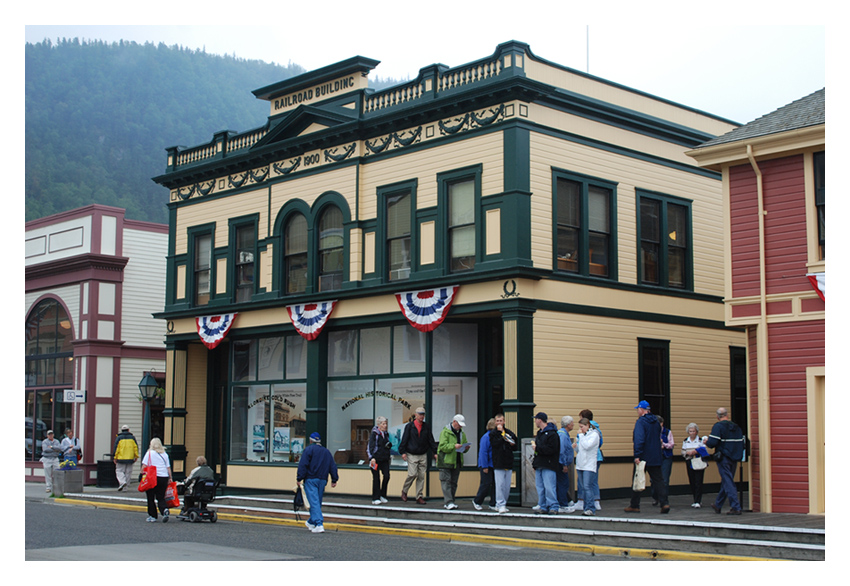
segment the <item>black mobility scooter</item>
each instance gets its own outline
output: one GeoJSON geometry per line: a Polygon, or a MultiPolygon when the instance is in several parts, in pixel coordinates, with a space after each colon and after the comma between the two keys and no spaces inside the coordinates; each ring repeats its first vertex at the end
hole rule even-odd
{"type": "Polygon", "coordinates": [[[210,509],[206,506],[215,499],[215,495],[219,482],[218,480],[198,479],[193,481],[185,488],[184,495],[184,505],[183,509],[177,518],[193,522],[199,522],[207,520],[213,523],[217,522],[217,515],[216,511],[210,509]]]}

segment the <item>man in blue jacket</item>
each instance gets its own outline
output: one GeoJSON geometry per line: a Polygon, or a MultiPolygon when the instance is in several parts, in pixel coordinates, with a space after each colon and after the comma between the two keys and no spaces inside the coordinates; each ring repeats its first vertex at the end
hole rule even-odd
{"type": "Polygon", "coordinates": [[[335,487],[338,481],[338,473],[336,464],[329,450],[321,445],[321,439],[319,433],[315,432],[310,435],[310,444],[301,455],[297,471],[297,481],[300,487],[303,483],[304,492],[310,507],[310,518],[304,524],[314,533],[324,533],[322,510],[321,511],[322,499],[329,474],[332,481],[331,487],[335,487]]]}
{"type": "Polygon", "coordinates": [[[730,420],[728,411],[722,407],[716,410],[717,422],[713,427],[705,445],[709,448],[715,448],[715,458],[721,480],[721,487],[715,503],[711,505],[716,513],[720,513],[723,504],[727,497],[731,508],[727,515],[740,515],[742,508],[737,496],[737,490],[734,480],[737,463],[743,459],[744,443],[743,434],[739,426],[730,420]]]}
{"type": "MultiPolygon", "coordinates": [[[[662,459],[661,428],[657,419],[650,411],[650,404],[643,399],[635,408],[638,412],[638,416],[633,433],[634,459],[635,468],[639,465],[641,461],[645,462],[645,469],[650,477],[651,485],[657,488],[658,501],[661,506],[661,513],[669,513],[668,494],[667,487],[663,480],[661,469],[662,459]]],[[[630,513],[639,513],[641,493],[633,490],[630,505],[623,510],[630,513]]]]}

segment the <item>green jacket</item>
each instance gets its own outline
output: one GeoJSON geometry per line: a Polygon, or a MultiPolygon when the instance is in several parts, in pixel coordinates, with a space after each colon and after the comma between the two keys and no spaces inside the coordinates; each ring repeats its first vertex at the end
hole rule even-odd
{"type": "MultiPolygon", "coordinates": [[[[463,467],[463,453],[458,453],[455,448],[456,443],[464,444],[467,443],[467,437],[462,428],[460,431],[460,441],[452,428],[451,423],[442,429],[438,444],[438,451],[437,468],[446,468],[451,469],[463,467]]],[[[464,452],[470,450],[468,446],[464,452]]]]}

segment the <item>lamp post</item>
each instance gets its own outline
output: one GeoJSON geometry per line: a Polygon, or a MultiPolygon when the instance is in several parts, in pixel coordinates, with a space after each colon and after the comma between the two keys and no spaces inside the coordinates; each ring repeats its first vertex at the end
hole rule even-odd
{"type": "Polygon", "coordinates": [[[142,380],[138,385],[141,397],[145,403],[143,427],[143,442],[142,451],[147,450],[151,439],[151,409],[150,402],[155,397],[158,386],[156,381],[150,372],[145,372],[142,380]]]}

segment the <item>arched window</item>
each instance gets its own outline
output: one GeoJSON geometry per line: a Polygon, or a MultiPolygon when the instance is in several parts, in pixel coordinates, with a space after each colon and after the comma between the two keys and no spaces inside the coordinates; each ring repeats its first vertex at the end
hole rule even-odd
{"type": "Polygon", "coordinates": [[[284,268],[285,290],[287,294],[304,292],[306,290],[308,270],[308,234],[306,218],[301,213],[296,213],[287,221],[284,233],[284,268]]]}
{"type": "Polygon", "coordinates": [[[342,211],[337,207],[329,204],[322,213],[319,222],[319,291],[328,291],[341,289],[343,280],[343,269],[344,233],[342,211]]]}
{"type": "Polygon", "coordinates": [[[25,459],[38,460],[41,456],[41,441],[45,438],[47,429],[57,430],[56,434],[59,438],[66,427],[71,427],[72,403],[64,403],[64,390],[72,388],[74,383],[73,334],[70,319],[62,306],[55,299],[45,299],[37,304],[28,315],[25,326],[25,384],[26,388],[25,413],[25,459]]]}

